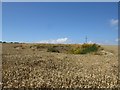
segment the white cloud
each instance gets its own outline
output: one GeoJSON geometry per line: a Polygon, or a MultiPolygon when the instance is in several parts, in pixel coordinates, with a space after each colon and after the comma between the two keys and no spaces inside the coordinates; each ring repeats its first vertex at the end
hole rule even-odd
{"type": "Polygon", "coordinates": [[[40,41],[36,43],[48,43],[48,41],[44,40],[40,41]]]}
{"type": "Polygon", "coordinates": [[[117,26],[118,24],[118,19],[112,19],[111,18],[110,23],[112,26],[117,26]]]}
{"type": "Polygon", "coordinates": [[[87,43],[92,44],[95,42],[90,41],[87,43]]]}
{"type": "Polygon", "coordinates": [[[58,44],[59,43],[64,43],[69,39],[67,38],[61,38],[56,40],[58,44]]]}
{"type": "Polygon", "coordinates": [[[60,39],[52,40],[43,40],[36,43],[48,43],[59,44],[63,44],[68,42],[68,38],[58,38],[60,39]]]}

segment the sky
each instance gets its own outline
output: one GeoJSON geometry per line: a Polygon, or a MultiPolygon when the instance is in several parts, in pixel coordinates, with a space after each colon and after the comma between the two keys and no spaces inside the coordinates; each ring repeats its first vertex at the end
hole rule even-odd
{"type": "Polygon", "coordinates": [[[7,2],[3,2],[2,7],[2,40],[11,42],[12,41],[24,42],[43,43],[83,43],[85,42],[85,38],[87,35],[87,42],[89,43],[110,44],[115,44],[119,41],[118,36],[118,3],[116,2],[65,2],[35,2],[7,2]]]}
{"type": "Polygon", "coordinates": [[[119,2],[119,0],[2,0],[2,2],[119,2]]]}

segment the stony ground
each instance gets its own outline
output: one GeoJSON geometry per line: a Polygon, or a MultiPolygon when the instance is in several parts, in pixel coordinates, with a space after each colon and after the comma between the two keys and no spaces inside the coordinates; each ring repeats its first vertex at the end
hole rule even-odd
{"type": "Polygon", "coordinates": [[[64,88],[62,87],[69,88],[114,88],[118,86],[117,81],[118,77],[118,51],[117,46],[104,46],[106,51],[111,53],[113,54],[97,55],[93,55],[89,54],[85,55],[79,55],[60,53],[53,53],[40,50],[34,50],[30,48],[29,49],[29,44],[27,45],[23,45],[26,47],[22,48],[16,48],[14,47],[20,44],[3,44],[2,60],[3,68],[3,79],[2,77],[3,83],[3,87],[6,88],[17,88],[26,87],[33,88],[37,87],[42,88],[42,87],[53,88],[64,88]]]}

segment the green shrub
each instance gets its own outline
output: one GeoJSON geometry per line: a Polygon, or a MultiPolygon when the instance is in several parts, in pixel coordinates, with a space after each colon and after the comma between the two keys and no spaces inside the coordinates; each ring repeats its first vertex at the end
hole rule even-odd
{"type": "Polygon", "coordinates": [[[92,52],[97,52],[100,47],[100,45],[94,44],[83,44],[81,48],[81,50],[80,54],[86,54],[92,52]]]}
{"type": "Polygon", "coordinates": [[[72,54],[80,54],[81,51],[80,48],[73,48],[75,49],[71,49],[69,52],[72,54]]]}
{"type": "Polygon", "coordinates": [[[100,45],[94,44],[84,44],[80,47],[77,47],[73,49],[72,49],[70,53],[75,54],[85,54],[93,52],[97,52],[100,48],[100,45]]]}
{"type": "Polygon", "coordinates": [[[1,43],[8,43],[4,41],[4,42],[1,43]]]}
{"type": "Polygon", "coordinates": [[[52,47],[48,47],[47,52],[58,52],[59,54],[59,50],[58,49],[51,46],[52,47]]]}

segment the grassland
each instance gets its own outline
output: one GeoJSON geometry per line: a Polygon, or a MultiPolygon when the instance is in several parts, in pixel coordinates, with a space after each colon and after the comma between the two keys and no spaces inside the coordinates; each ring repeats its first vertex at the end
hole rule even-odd
{"type": "Polygon", "coordinates": [[[41,45],[35,44],[7,44],[3,43],[2,61],[3,85],[4,88],[19,88],[24,87],[29,88],[33,88],[37,87],[42,88],[113,88],[118,87],[118,82],[117,84],[118,76],[118,50],[117,46],[101,46],[105,49],[100,52],[96,54],[75,54],[67,53],[66,50],[69,51],[69,47],[77,47],[81,46],[76,44],[72,45],[67,45],[67,46],[62,44],[60,45],[55,45],[55,46],[55,47],[62,46],[58,48],[62,51],[56,52],[50,52],[48,51],[48,47],[54,46],[54,45],[50,44],[39,44],[41,45]],[[65,48],[61,50],[61,48],[65,48]]]}

